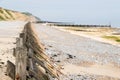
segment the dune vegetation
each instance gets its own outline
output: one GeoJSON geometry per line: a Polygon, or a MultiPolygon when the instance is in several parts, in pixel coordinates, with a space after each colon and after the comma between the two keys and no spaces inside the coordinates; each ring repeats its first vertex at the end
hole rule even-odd
{"type": "Polygon", "coordinates": [[[20,20],[24,21],[36,19],[36,17],[35,17],[31,14],[32,15],[27,15],[27,12],[26,14],[21,12],[9,10],[8,9],[0,8],[0,21],[4,21],[15,20],[20,20]]]}
{"type": "Polygon", "coordinates": [[[120,43],[120,36],[104,36],[102,37],[110,40],[113,40],[120,43]]]}

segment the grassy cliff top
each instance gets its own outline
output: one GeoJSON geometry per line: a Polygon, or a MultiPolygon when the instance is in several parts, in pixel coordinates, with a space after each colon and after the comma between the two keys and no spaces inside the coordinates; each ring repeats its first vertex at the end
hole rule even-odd
{"type": "Polygon", "coordinates": [[[31,14],[32,15],[28,15],[28,13],[24,13],[16,11],[5,9],[0,7],[0,21],[4,21],[15,20],[19,20],[23,21],[34,20],[37,18],[31,14]]]}

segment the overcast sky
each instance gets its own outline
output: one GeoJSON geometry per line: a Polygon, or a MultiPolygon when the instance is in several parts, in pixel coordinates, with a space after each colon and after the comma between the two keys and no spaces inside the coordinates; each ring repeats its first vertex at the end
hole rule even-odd
{"type": "Polygon", "coordinates": [[[0,1],[0,7],[2,7],[14,10],[25,12],[29,12],[37,16],[43,20],[54,21],[71,22],[82,24],[112,24],[114,26],[120,26],[120,0],[4,0],[0,1]]]}

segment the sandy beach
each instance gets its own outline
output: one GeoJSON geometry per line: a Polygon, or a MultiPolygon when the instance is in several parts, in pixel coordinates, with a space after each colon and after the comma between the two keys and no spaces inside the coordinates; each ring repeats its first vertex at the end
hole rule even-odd
{"type": "Polygon", "coordinates": [[[13,55],[13,48],[15,48],[16,38],[17,36],[18,38],[19,34],[21,31],[25,23],[26,22],[16,21],[11,21],[13,22],[9,21],[1,21],[0,24],[0,77],[1,79],[0,80],[11,80],[11,78],[9,78],[6,74],[6,68],[7,62],[8,60],[14,63],[15,63],[15,57],[13,55]]]}
{"type": "MultiPolygon", "coordinates": [[[[35,29],[37,33],[40,40],[45,47],[45,51],[48,56],[52,59],[53,59],[56,64],[61,66],[62,68],[62,70],[61,71],[65,74],[60,76],[60,80],[119,80],[120,78],[120,53],[119,55],[120,48],[118,44],[113,44],[107,43],[103,40],[99,40],[99,38],[95,39],[93,37],[89,37],[89,35],[85,35],[76,33],[71,31],[66,31],[62,29],[54,27],[39,24],[35,24],[35,29]]],[[[6,75],[6,64],[7,60],[9,60],[14,63],[15,63],[15,59],[13,55],[13,48],[15,47],[16,37],[18,37],[20,32],[21,32],[25,23],[26,22],[22,22],[17,21],[13,22],[0,22],[0,46],[0,74],[1,80],[12,80],[7,76],[6,75]]]]}
{"type": "MultiPolygon", "coordinates": [[[[45,46],[46,48],[46,52],[51,58],[55,60],[55,63],[62,66],[62,72],[68,77],[62,76],[61,75],[61,80],[99,80],[118,80],[120,79],[119,74],[120,76],[120,56],[119,54],[120,48],[118,44],[114,45],[115,44],[106,43],[105,41],[97,40],[96,40],[93,38],[88,37],[74,34],[75,33],[71,33],[68,31],[64,31],[60,29],[53,26],[47,26],[39,24],[36,24],[35,27],[39,37],[41,41],[45,46]]],[[[99,39],[98,37],[97,39],[99,39]]]]}

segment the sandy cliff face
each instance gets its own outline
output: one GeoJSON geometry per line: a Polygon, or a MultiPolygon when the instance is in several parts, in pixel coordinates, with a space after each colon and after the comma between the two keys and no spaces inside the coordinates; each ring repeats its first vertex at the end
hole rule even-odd
{"type": "Polygon", "coordinates": [[[33,20],[31,21],[37,20],[36,17],[32,16],[34,15],[29,15],[26,13],[27,14],[19,12],[6,9],[2,8],[0,8],[0,21],[7,20],[5,21],[14,20],[27,21],[29,21],[33,20]]]}

